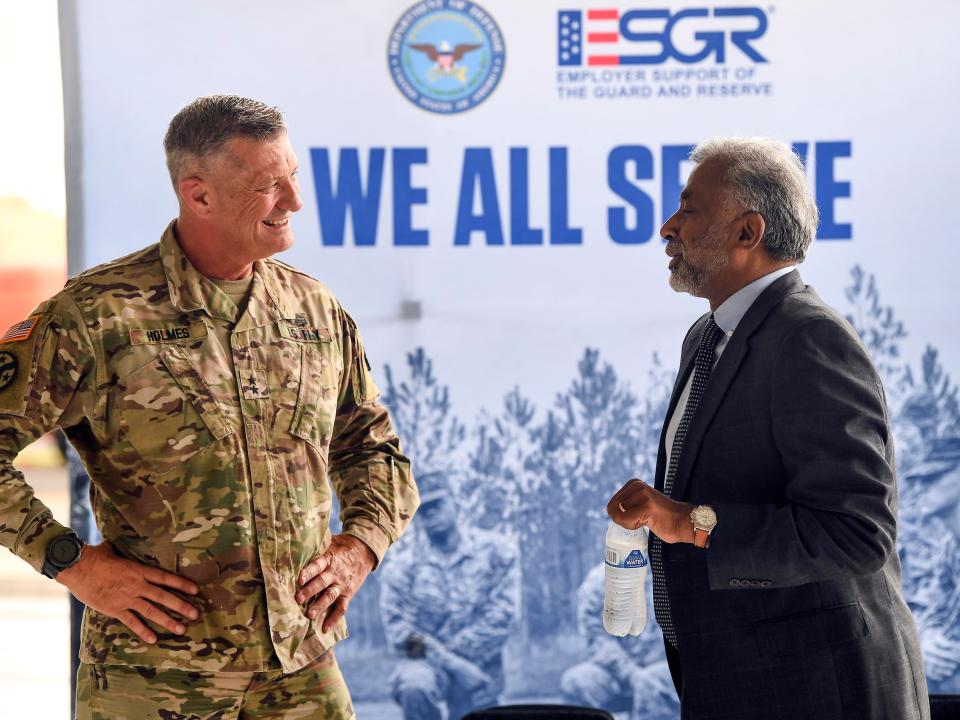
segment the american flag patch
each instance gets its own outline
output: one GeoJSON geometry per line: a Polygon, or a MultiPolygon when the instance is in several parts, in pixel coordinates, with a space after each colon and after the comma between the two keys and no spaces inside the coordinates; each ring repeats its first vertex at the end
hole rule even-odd
{"type": "Polygon", "coordinates": [[[27,319],[10,327],[0,340],[0,344],[20,341],[28,339],[40,320],[40,316],[38,314],[27,319]]]}

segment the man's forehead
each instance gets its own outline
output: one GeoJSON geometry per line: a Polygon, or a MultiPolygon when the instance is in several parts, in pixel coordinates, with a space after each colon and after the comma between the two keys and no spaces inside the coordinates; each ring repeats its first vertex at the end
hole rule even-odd
{"type": "Polygon", "coordinates": [[[702,199],[716,195],[720,190],[727,167],[727,162],[719,158],[712,158],[699,164],[692,170],[685,186],[680,195],[681,199],[702,199]]]}
{"type": "Polygon", "coordinates": [[[297,165],[297,159],[285,132],[274,137],[263,140],[244,137],[231,138],[225,145],[228,154],[235,164],[254,175],[279,173],[287,174],[297,165]]]}

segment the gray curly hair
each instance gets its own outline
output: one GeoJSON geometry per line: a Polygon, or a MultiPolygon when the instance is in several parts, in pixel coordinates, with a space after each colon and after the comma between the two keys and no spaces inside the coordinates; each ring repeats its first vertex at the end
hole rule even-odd
{"type": "Polygon", "coordinates": [[[765,220],[764,246],[771,257],[778,260],[802,262],[815,235],[819,220],[818,210],[806,180],[803,163],[789,145],[780,141],[758,137],[713,137],[696,146],[689,156],[696,165],[711,159],[718,159],[728,164],[723,183],[727,201],[744,209],[758,212],[765,220]]]}

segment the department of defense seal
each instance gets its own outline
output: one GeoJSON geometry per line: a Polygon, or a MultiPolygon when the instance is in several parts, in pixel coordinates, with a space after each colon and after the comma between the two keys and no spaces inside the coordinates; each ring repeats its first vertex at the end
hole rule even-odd
{"type": "Polygon", "coordinates": [[[503,73],[505,58],[505,49],[501,31],[492,16],[475,3],[464,0],[423,0],[407,10],[394,26],[388,42],[388,63],[391,74],[400,91],[413,103],[425,110],[446,114],[465,111],[484,101],[495,89],[503,73]]]}

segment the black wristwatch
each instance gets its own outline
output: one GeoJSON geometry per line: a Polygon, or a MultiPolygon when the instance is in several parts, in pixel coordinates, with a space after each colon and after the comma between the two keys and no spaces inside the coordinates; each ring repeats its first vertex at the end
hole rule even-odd
{"type": "Polygon", "coordinates": [[[44,575],[52,579],[56,577],[60,571],[70,568],[80,560],[84,543],[73,530],[53,538],[47,546],[42,570],[44,575]]]}

